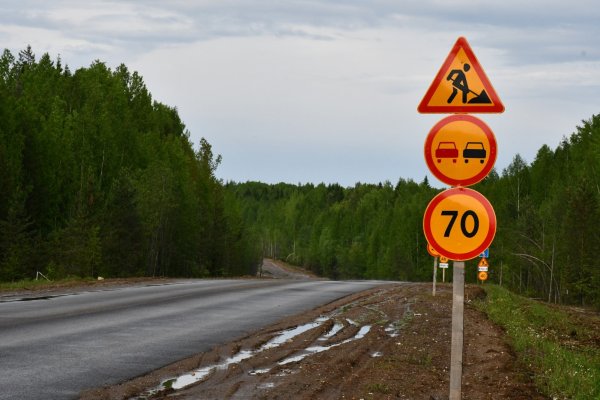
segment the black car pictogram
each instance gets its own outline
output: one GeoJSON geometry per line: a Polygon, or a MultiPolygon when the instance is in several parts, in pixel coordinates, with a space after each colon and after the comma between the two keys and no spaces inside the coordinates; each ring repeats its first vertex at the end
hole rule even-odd
{"type": "Polygon", "coordinates": [[[487,153],[484,146],[482,142],[468,142],[465,147],[463,151],[462,155],[464,159],[465,163],[469,163],[469,159],[479,159],[482,164],[484,163],[486,156],[487,158],[487,153]]]}

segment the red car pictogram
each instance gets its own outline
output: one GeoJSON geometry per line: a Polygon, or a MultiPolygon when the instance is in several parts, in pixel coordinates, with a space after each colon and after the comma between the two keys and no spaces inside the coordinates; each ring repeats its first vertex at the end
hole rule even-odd
{"type": "Polygon", "coordinates": [[[442,159],[448,158],[453,159],[451,162],[456,163],[459,153],[454,142],[440,142],[435,152],[435,156],[437,159],[438,163],[441,163],[442,159]]]}

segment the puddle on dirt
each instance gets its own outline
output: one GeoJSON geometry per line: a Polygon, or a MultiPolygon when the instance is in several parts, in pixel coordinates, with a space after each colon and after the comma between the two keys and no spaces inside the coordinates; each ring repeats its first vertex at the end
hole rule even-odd
{"type": "Polygon", "coordinates": [[[369,331],[370,331],[371,327],[370,325],[366,325],[362,327],[361,327],[359,331],[354,337],[353,339],[348,339],[346,342],[350,341],[364,338],[369,331]]]}
{"type": "Polygon", "coordinates": [[[170,386],[166,386],[163,382],[163,387],[167,388],[169,387],[175,389],[181,389],[187,386],[202,380],[213,372],[214,367],[206,367],[196,370],[192,373],[181,376],[172,380],[172,384],[170,386]]]}
{"type": "MultiPolygon", "coordinates": [[[[330,319],[330,317],[320,317],[312,322],[282,331],[259,348],[255,350],[242,350],[220,363],[198,369],[183,375],[163,381],[159,386],[148,390],[139,396],[131,398],[131,400],[142,400],[147,399],[167,389],[178,390],[204,380],[217,370],[226,370],[230,365],[239,363],[264,351],[278,347],[302,334],[318,327],[330,319]]],[[[337,343],[323,346],[309,346],[296,355],[278,362],[277,365],[282,366],[300,361],[314,354],[320,353],[341,345],[364,338],[371,331],[371,325],[366,325],[359,328],[358,332],[352,337],[337,343]]],[[[344,329],[345,325],[340,322],[335,322],[329,331],[319,337],[316,342],[322,342],[330,339],[344,329]]],[[[262,375],[270,372],[271,368],[250,370],[249,375],[262,375]]],[[[275,376],[283,376],[293,374],[293,370],[283,369],[275,376]]],[[[257,387],[265,389],[274,387],[275,383],[266,383],[257,387]]],[[[359,326],[357,322],[347,319],[349,325],[359,326]]]]}
{"type": "Polygon", "coordinates": [[[249,372],[249,375],[254,376],[261,375],[269,372],[271,370],[269,369],[257,369],[249,372]]]}
{"type": "MultiPolygon", "coordinates": [[[[203,380],[216,370],[222,370],[227,369],[229,365],[236,364],[252,357],[259,353],[269,349],[275,348],[291,340],[295,337],[312,329],[319,327],[325,322],[329,320],[329,317],[318,317],[315,321],[305,324],[283,331],[256,350],[242,350],[233,356],[228,358],[221,363],[195,370],[190,373],[163,381],[160,386],[149,390],[139,396],[132,398],[132,400],[142,400],[154,395],[166,389],[180,389],[203,380]]],[[[265,370],[254,370],[255,374],[263,374],[269,372],[269,368],[265,370]]]]}
{"type": "Polygon", "coordinates": [[[329,320],[329,317],[318,317],[314,322],[301,325],[291,329],[284,331],[279,335],[272,339],[260,348],[258,352],[265,350],[277,347],[286,342],[303,333],[320,326],[325,322],[329,320]]]}
{"type": "Polygon", "coordinates": [[[347,343],[360,339],[364,338],[366,334],[370,331],[371,327],[370,325],[362,326],[355,336],[338,343],[332,344],[328,346],[311,346],[302,351],[301,354],[296,355],[283,360],[278,363],[280,365],[285,365],[291,363],[300,361],[309,356],[315,354],[320,353],[341,345],[347,343]]]}
{"type": "Polygon", "coordinates": [[[336,322],[330,331],[318,339],[320,341],[324,341],[329,339],[334,336],[340,331],[342,330],[344,326],[342,323],[336,322]]]}
{"type": "Polygon", "coordinates": [[[393,338],[399,336],[399,329],[396,325],[396,323],[392,322],[385,328],[385,332],[389,335],[388,336],[393,338]]]}

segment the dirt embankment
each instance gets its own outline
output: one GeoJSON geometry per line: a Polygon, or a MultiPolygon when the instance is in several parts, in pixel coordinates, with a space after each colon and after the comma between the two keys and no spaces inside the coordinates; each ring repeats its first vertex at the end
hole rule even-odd
{"type": "Polygon", "coordinates": [[[320,279],[310,271],[285,263],[279,260],[265,258],[258,272],[258,276],[263,278],[286,279],[320,279]]]}
{"type": "MultiPolygon", "coordinates": [[[[452,287],[447,284],[438,285],[437,295],[433,298],[429,284],[393,284],[349,297],[327,305],[300,316],[287,319],[236,342],[221,346],[208,353],[201,354],[121,385],[93,390],[83,394],[82,399],[167,398],[182,399],[447,399],[449,382],[452,287]]],[[[466,292],[463,385],[463,399],[544,399],[535,390],[524,367],[516,362],[514,354],[504,340],[502,331],[468,303],[485,293],[478,287],[467,287],[466,292]]]]}

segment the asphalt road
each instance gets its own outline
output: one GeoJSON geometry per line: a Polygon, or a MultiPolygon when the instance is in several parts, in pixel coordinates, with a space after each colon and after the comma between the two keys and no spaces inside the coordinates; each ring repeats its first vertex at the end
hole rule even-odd
{"type": "Polygon", "coordinates": [[[35,300],[0,302],[0,399],[75,399],[82,390],[124,381],[197,353],[210,350],[214,345],[226,343],[289,316],[308,310],[349,294],[368,289],[384,282],[369,282],[274,280],[201,280],[154,286],[140,286],[109,290],[83,292],[35,300]]]}

